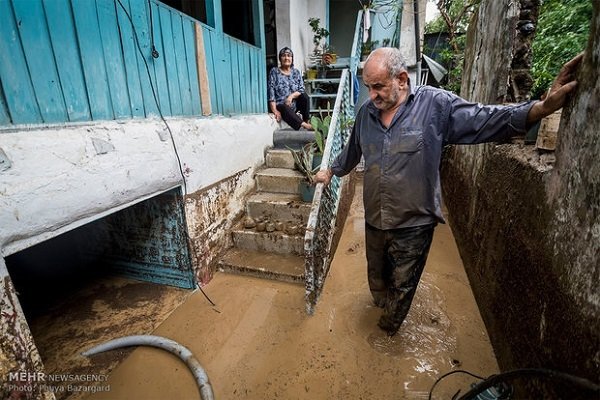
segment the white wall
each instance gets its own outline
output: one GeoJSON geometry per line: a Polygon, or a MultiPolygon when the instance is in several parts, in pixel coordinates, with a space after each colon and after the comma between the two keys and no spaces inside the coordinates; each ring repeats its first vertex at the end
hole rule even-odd
{"type": "MultiPolygon", "coordinates": [[[[0,173],[0,247],[2,256],[9,255],[130,205],[180,185],[182,180],[172,142],[163,122],[159,120],[115,121],[88,124],[33,127],[26,130],[0,130],[0,146],[10,161],[12,167],[0,173]]],[[[272,144],[272,133],[276,126],[266,114],[233,118],[168,119],[186,176],[188,194],[192,193],[241,171],[261,165],[264,158],[264,149],[272,144]]]]}
{"type": "Polygon", "coordinates": [[[312,51],[314,47],[312,41],[313,34],[308,22],[308,17],[316,17],[321,19],[321,25],[326,26],[326,0],[309,0],[305,1],[291,0],[276,0],[276,14],[277,44],[278,50],[284,46],[290,46],[294,52],[295,64],[296,68],[302,71],[306,70],[307,57],[312,51]]]}

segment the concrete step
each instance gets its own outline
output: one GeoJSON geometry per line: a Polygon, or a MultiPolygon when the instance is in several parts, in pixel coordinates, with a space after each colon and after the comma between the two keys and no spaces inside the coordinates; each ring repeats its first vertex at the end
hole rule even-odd
{"type": "Polygon", "coordinates": [[[261,192],[263,193],[256,193],[250,196],[247,201],[247,215],[253,218],[267,217],[272,221],[278,220],[282,222],[292,221],[297,222],[302,222],[302,225],[306,225],[311,207],[311,203],[302,201],[300,195],[296,194],[289,194],[261,192]]]}
{"type": "Polygon", "coordinates": [[[298,185],[304,178],[300,172],[295,170],[283,168],[267,168],[257,172],[255,178],[258,192],[286,193],[295,194],[299,193],[298,185]]]}
{"type": "Polygon", "coordinates": [[[304,258],[296,255],[268,253],[252,250],[247,250],[236,248],[231,248],[221,259],[218,263],[218,269],[223,272],[233,273],[243,275],[294,283],[304,283],[304,258]]]}
{"type": "Polygon", "coordinates": [[[289,149],[268,149],[266,155],[266,166],[269,168],[281,168],[294,169],[294,159],[292,154],[289,149]]]}
{"type": "Polygon", "coordinates": [[[281,231],[266,232],[266,231],[259,232],[254,229],[244,229],[240,224],[237,228],[232,230],[232,237],[235,248],[275,253],[280,254],[291,254],[300,255],[304,254],[304,226],[300,229],[298,233],[294,235],[290,235],[281,231]]]}

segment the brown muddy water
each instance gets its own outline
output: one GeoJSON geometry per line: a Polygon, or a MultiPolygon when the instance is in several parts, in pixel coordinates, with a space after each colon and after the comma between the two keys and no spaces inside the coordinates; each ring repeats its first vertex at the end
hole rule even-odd
{"type": "MultiPolygon", "coordinates": [[[[361,186],[357,186],[356,194],[325,287],[313,316],[305,315],[304,288],[298,285],[218,273],[203,291],[217,304],[213,307],[199,290],[188,296],[175,289],[172,294],[162,293],[139,309],[136,316],[132,310],[111,309],[100,304],[104,334],[92,341],[72,343],[72,347],[81,348],[127,334],[153,334],[168,337],[189,348],[207,372],[217,399],[427,399],[431,387],[439,376],[454,369],[465,369],[482,376],[498,373],[498,367],[448,225],[438,225],[426,268],[407,319],[396,336],[389,338],[376,326],[381,310],[373,305],[367,285],[364,246],[364,227],[361,186]],[[153,332],[153,320],[157,326],[153,332]]],[[[161,350],[149,348],[139,348],[131,352],[112,351],[84,361],[72,359],[68,365],[53,365],[54,370],[68,370],[78,363],[84,363],[87,371],[104,373],[122,360],[99,386],[105,391],[92,394],[74,394],[69,398],[107,399],[200,399],[197,386],[187,367],[175,357],[161,350]]],[[[432,399],[449,399],[460,389],[463,394],[476,379],[456,373],[436,386],[432,399]]],[[[75,330],[88,328],[69,322],[75,330]]],[[[69,345],[63,341],[61,347],[69,350],[69,345]]]]}

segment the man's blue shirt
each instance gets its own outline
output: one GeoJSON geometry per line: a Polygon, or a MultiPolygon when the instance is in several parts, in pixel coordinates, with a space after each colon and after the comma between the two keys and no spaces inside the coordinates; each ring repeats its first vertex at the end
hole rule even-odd
{"type": "Polygon", "coordinates": [[[406,101],[399,107],[388,128],[383,126],[379,118],[380,112],[371,101],[366,102],[358,111],[352,133],[348,143],[332,165],[332,171],[337,176],[346,175],[359,163],[362,155],[365,160],[363,201],[365,208],[365,219],[368,224],[379,229],[391,229],[415,226],[444,221],[441,208],[441,191],[439,170],[443,146],[447,144],[474,144],[488,142],[504,141],[517,134],[525,134],[527,114],[533,103],[529,102],[516,105],[484,105],[469,102],[447,91],[427,86],[412,88],[406,101]]]}

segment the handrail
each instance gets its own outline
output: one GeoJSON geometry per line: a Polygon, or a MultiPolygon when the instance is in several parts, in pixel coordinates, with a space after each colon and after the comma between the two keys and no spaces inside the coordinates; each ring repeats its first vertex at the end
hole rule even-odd
{"type": "MultiPolygon", "coordinates": [[[[323,287],[333,257],[331,253],[336,226],[337,214],[342,192],[342,179],[334,176],[328,186],[317,184],[308,221],[304,240],[305,260],[305,288],[306,308],[307,314],[313,314],[317,302],[323,287]]],[[[328,168],[336,157],[340,154],[350,135],[350,131],[348,122],[354,115],[353,89],[354,83],[352,76],[356,72],[360,55],[360,44],[362,40],[362,32],[361,25],[363,12],[359,10],[353,44],[351,58],[351,69],[343,69],[336,98],[322,160],[321,169],[328,168]]]]}
{"type": "Polygon", "coordinates": [[[358,12],[355,28],[352,49],[350,55],[350,69],[352,74],[356,74],[361,55],[361,49],[363,32],[361,26],[362,28],[362,23],[363,9],[358,12]]]}

